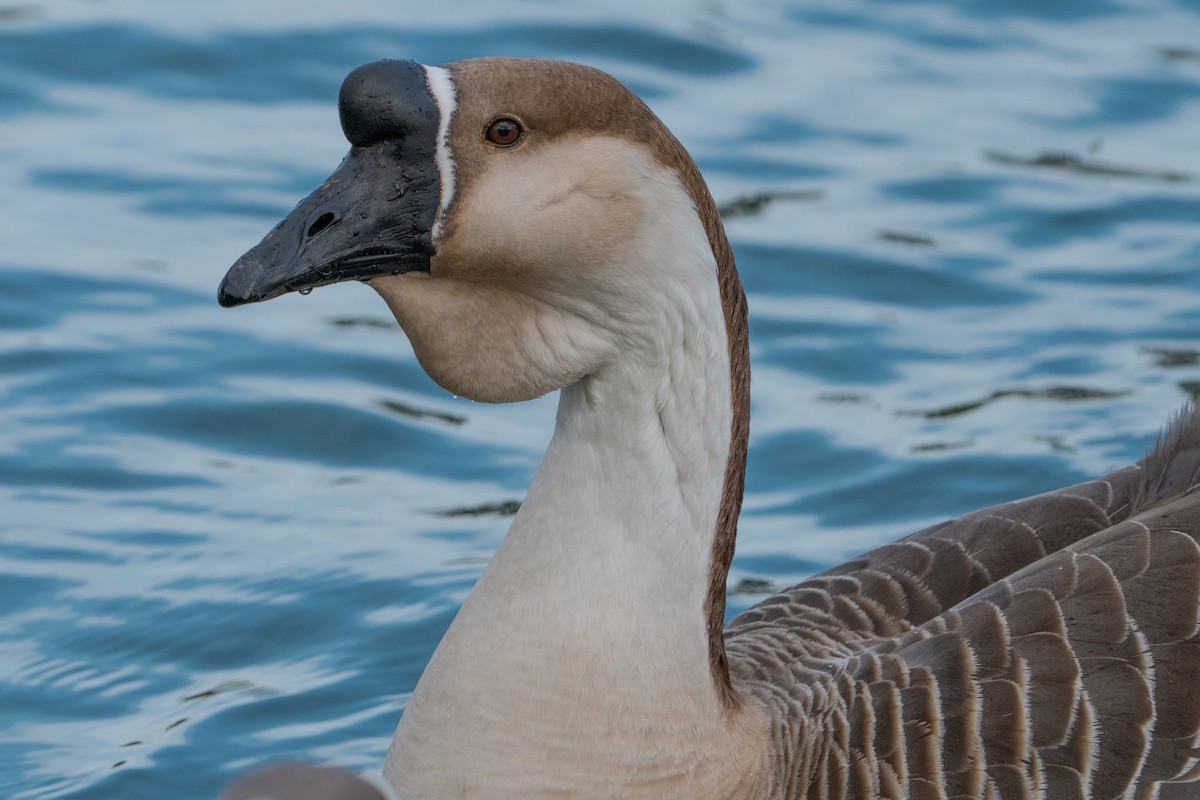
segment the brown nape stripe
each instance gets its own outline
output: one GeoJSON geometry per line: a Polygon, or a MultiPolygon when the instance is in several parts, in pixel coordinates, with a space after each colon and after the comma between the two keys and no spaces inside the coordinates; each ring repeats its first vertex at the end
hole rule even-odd
{"type": "Polygon", "coordinates": [[[647,113],[657,123],[658,135],[651,141],[657,159],[674,170],[690,195],[705,230],[716,261],[720,295],[724,312],[729,348],[732,416],[730,450],[725,472],[709,570],[707,591],[704,609],[711,670],[718,691],[729,708],[741,702],[731,683],[724,641],[724,622],[728,574],[735,548],[738,521],[743,500],[750,420],[750,368],[747,303],[732,251],[716,205],[695,163],[682,145],[647,109],[647,113]]]}

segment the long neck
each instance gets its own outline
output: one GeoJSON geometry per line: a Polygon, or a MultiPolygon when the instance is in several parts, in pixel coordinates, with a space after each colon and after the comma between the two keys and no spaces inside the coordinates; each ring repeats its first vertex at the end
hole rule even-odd
{"type": "Polygon", "coordinates": [[[528,624],[531,635],[544,638],[549,625],[565,656],[569,651],[589,673],[610,671],[618,686],[630,687],[625,670],[686,671],[689,680],[712,684],[706,612],[712,554],[729,445],[730,409],[727,349],[715,289],[703,303],[680,309],[665,301],[661,309],[670,358],[630,357],[562,392],[555,435],[523,507],[480,590],[489,591],[502,579],[521,591],[498,588],[509,624],[528,624]]]}
{"type": "MultiPolygon", "coordinates": [[[[654,340],[635,342],[615,361],[562,392],[554,437],[510,531],[437,650],[402,720],[388,763],[388,774],[399,786],[444,791],[470,785],[471,776],[454,778],[460,783],[417,783],[445,771],[456,757],[480,771],[478,786],[548,785],[557,773],[584,780],[593,772],[596,787],[622,785],[611,773],[626,770],[628,779],[694,780],[698,755],[727,780],[734,771],[717,768],[727,757],[736,708],[727,689],[723,648],[714,654],[711,617],[722,612],[732,530],[727,508],[733,422],[729,337],[713,253],[689,201],[691,225],[686,242],[663,241],[649,254],[665,260],[655,265],[654,340]]],[[[735,470],[740,504],[740,462],[735,470]]]]}

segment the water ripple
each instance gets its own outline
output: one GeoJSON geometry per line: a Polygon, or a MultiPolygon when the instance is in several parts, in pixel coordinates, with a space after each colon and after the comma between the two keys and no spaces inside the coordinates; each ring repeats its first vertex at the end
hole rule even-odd
{"type": "Polygon", "coordinates": [[[6,232],[0,279],[0,796],[18,798],[212,798],[232,773],[269,759],[300,755],[362,768],[379,765],[395,722],[442,633],[503,535],[550,435],[555,399],[501,408],[450,398],[425,376],[377,296],[361,286],[341,286],[234,312],[215,307],[215,287],[227,265],[327,174],[344,152],[334,102],[343,74],[363,61],[399,56],[434,63],[487,54],[574,58],[608,69],[643,94],[695,155],[722,206],[750,299],[754,370],[753,422],[747,494],[729,607],[734,614],[779,587],[950,514],[1077,481],[1136,459],[1173,408],[1200,392],[1200,162],[1195,145],[1200,108],[1200,15],[1189,0],[952,3],[851,0],[741,4],[615,0],[602,6],[503,0],[397,10],[384,0],[325,6],[246,0],[184,5],[117,0],[101,4],[32,2],[0,8],[0,212],[6,232]]]}

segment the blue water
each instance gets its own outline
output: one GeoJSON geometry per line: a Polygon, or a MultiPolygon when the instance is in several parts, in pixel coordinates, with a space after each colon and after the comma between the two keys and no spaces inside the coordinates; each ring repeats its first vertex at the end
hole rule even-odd
{"type": "Polygon", "coordinates": [[[422,667],[507,526],[551,431],[554,398],[514,407],[486,407],[450,397],[426,378],[374,293],[352,284],[231,311],[217,308],[214,291],[227,266],[332,169],[345,151],[333,101],[344,73],[370,59],[409,56],[432,64],[485,53],[580,59],[614,73],[643,95],[694,153],[726,215],[753,311],[754,415],[747,502],[733,575],[735,613],[777,587],[950,514],[1076,481],[1136,459],[1171,412],[1200,388],[1200,12],[1195,0],[895,3],[878,0],[532,2],[340,3],[28,0],[0,5],[0,790],[4,798],[211,798],[233,773],[271,759],[299,755],[361,769],[377,765],[422,667]]]}

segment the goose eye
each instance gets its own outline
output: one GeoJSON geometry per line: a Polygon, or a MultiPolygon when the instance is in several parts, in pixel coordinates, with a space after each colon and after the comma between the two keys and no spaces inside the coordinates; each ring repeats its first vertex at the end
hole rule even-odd
{"type": "Polygon", "coordinates": [[[492,120],[484,130],[484,141],[489,144],[502,147],[510,147],[516,144],[523,138],[524,128],[520,121],[513,117],[503,116],[492,120]]]}

